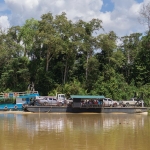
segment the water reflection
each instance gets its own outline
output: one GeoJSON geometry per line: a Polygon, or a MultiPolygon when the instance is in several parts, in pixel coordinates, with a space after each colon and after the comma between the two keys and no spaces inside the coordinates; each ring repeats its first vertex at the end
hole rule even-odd
{"type": "Polygon", "coordinates": [[[72,150],[76,149],[81,150],[87,150],[89,149],[96,150],[100,149],[105,150],[114,150],[119,149],[123,150],[126,149],[139,150],[144,148],[144,150],[149,148],[150,144],[148,140],[150,137],[149,133],[150,129],[150,117],[146,115],[134,114],[11,114],[8,113],[4,114],[0,114],[0,136],[2,144],[0,144],[0,150],[10,149],[9,150],[19,149],[22,147],[21,149],[44,150],[53,149],[58,150],[56,149],[72,150]],[[144,140],[144,142],[140,142],[144,140]]]}

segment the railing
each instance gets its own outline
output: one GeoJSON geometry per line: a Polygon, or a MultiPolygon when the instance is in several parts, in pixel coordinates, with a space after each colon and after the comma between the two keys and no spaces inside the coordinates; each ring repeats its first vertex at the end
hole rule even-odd
{"type": "Polygon", "coordinates": [[[0,93],[0,99],[14,98],[23,96],[34,95],[38,95],[38,91],[28,91],[24,92],[16,92],[4,93],[0,93]]]}

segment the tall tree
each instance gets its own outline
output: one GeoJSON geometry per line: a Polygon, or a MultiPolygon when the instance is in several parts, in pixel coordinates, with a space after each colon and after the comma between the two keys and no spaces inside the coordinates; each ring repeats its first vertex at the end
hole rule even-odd
{"type": "Polygon", "coordinates": [[[76,26],[79,30],[79,31],[78,35],[77,35],[80,40],[80,44],[78,50],[78,52],[83,53],[86,58],[85,67],[85,78],[88,83],[88,78],[89,66],[88,68],[89,62],[89,58],[91,58],[93,56],[94,52],[98,47],[96,38],[95,34],[96,36],[96,31],[101,29],[102,27],[102,21],[98,19],[93,19],[89,22],[85,22],[81,20],[78,21],[76,26]]]}
{"type": "Polygon", "coordinates": [[[133,73],[135,78],[136,85],[139,87],[142,85],[144,85],[150,82],[150,77],[149,79],[150,73],[150,64],[149,66],[150,62],[150,43],[149,45],[150,41],[150,35],[148,32],[147,35],[142,37],[141,44],[141,49],[138,54],[135,60],[133,73]]]}
{"type": "Polygon", "coordinates": [[[20,39],[22,44],[24,48],[24,52],[23,53],[24,57],[30,57],[30,59],[32,58],[33,48],[33,46],[36,41],[36,37],[38,30],[38,21],[32,18],[33,19],[26,20],[25,24],[21,27],[19,34],[19,39],[20,39]]]}
{"type": "Polygon", "coordinates": [[[27,89],[28,84],[30,83],[29,78],[30,80],[30,75],[28,67],[29,60],[25,57],[20,57],[18,58],[12,58],[9,62],[9,63],[4,66],[2,75],[1,76],[0,82],[3,86],[1,90],[4,90],[8,88],[13,91],[26,91],[27,89]]]}
{"type": "Polygon", "coordinates": [[[141,9],[140,12],[140,18],[139,19],[140,23],[145,24],[143,25],[147,25],[148,29],[149,32],[150,30],[150,2],[146,4],[143,4],[141,9]]]}
{"type": "Polygon", "coordinates": [[[97,39],[100,49],[99,53],[97,54],[99,61],[101,65],[100,64],[101,73],[104,76],[105,80],[109,80],[111,78],[107,76],[108,72],[107,74],[108,70],[112,70],[107,68],[109,68],[114,67],[114,63],[115,63],[113,56],[113,52],[115,51],[117,47],[116,44],[116,40],[117,38],[115,33],[111,31],[112,32],[110,32],[107,34],[102,34],[97,37],[97,39]]]}
{"type": "Polygon", "coordinates": [[[123,68],[124,68],[125,75],[124,73],[124,75],[128,83],[129,82],[131,81],[131,77],[132,67],[134,63],[134,59],[135,59],[139,51],[141,46],[140,45],[140,40],[141,34],[139,33],[134,33],[132,34],[128,35],[130,36],[125,36],[120,39],[123,41],[123,42],[121,46],[122,51],[125,57],[125,63],[123,68]]]}
{"type": "Polygon", "coordinates": [[[43,20],[39,21],[39,36],[41,40],[42,53],[44,52],[43,56],[45,57],[46,61],[46,71],[50,70],[49,69],[50,62],[53,57],[58,55],[58,52],[56,51],[59,46],[61,39],[58,32],[56,32],[55,28],[54,19],[53,15],[51,13],[47,13],[47,14],[42,15],[41,19],[43,20]]]}
{"type": "Polygon", "coordinates": [[[67,80],[68,76],[69,69],[71,69],[74,63],[75,58],[76,56],[76,52],[74,40],[73,33],[73,25],[71,21],[67,19],[65,12],[60,15],[56,15],[56,17],[54,21],[56,31],[59,35],[61,39],[59,45],[59,47],[57,47],[57,53],[58,51],[62,60],[62,66],[63,80],[63,84],[65,84],[67,80]]]}

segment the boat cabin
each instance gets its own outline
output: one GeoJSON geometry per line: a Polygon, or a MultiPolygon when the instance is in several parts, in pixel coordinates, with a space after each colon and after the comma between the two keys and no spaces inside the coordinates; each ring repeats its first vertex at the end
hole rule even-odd
{"type": "Polygon", "coordinates": [[[103,99],[105,98],[104,96],[100,96],[88,95],[71,95],[71,97],[73,100],[72,107],[75,108],[79,108],[83,107],[81,108],[94,107],[102,107],[103,103],[103,99]]]}

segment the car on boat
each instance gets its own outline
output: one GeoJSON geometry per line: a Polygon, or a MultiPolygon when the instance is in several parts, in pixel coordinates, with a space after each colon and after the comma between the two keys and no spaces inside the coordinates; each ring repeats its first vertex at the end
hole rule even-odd
{"type": "Polygon", "coordinates": [[[134,97],[129,100],[122,100],[121,103],[122,108],[123,107],[136,106],[140,106],[140,107],[144,106],[144,101],[140,99],[134,98],[134,97]]]}
{"type": "Polygon", "coordinates": [[[47,97],[37,97],[35,100],[35,105],[39,105],[48,106],[46,105],[59,106],[57,105],[62,106],[63,104],[63,102],[58,101],[55,97],[51,97],[45,96],[47,97]]]}
{"type": "Polygon", "coordinates": [[[103,106],[106,107],[115,107],[119,106],[119,102],[111,99],[112,98],[104,98],[103,101],[103,106]]]}

